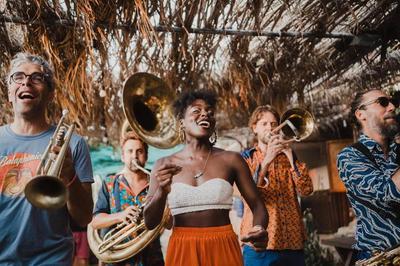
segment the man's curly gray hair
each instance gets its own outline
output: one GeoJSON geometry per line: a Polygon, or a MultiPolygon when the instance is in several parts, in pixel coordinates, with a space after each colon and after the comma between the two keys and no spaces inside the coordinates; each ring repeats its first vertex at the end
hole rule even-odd
{"type": "Polygon", "coordinates": [[[14,72],[15,68],[16,68],[23,64],[28,63],[32,63],[41,66],[45,79],[47,86],[50,91],[53,91],[55,87],[54,74],[54,70],[52,66],[45,59],[40,56],[31,54],[30,53],[20,52],[15,55],[12,60],[10,64],[9,71],[7,77],[7,82],[10,83],[11,81],[11,76],[14,72]]]}

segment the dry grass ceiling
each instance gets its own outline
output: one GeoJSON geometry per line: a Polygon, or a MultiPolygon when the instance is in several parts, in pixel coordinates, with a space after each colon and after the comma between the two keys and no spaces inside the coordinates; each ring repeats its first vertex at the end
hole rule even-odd
{"type": "MultiPolygon", "coordinates": [[[[245,125],[250,112],[259,104],[273,104],[282,112],[289,106],[302,106],[312,111],[316,118],[321,132],[336,137],[346,124],[349,100],[355,91],[373,86],[395,90],[399,80],[400,58],[400,1],[333,1],[317,0],[295,1],[214,1],[208,0],[186,1],[162,1],[54,0],[0,1],[0,64],[3,77],[10,58],[19,51],[28,51],[44,55],[55,67],[58,85],[56,103],[50,107],[50,118],[59,117],[61,106],[70,110],[73,120],[77,122],[80,133],[89,136],[94,140],[115,140],[118,135],[118,129],[124,118],[121,107],[120,96],[123,81],[132,74],[139,71],[150,72],[163,78],[174,91],[207,87],[216,91],[220,97],[221,119],[220,128],[228,128],[245,125]],[[224,29],[232,30],[224,33],[224,29]]],[[[0,85],[0,124],[11,121],[11,109],[7,99],[7,89],[3,79],[0,85]]]]}

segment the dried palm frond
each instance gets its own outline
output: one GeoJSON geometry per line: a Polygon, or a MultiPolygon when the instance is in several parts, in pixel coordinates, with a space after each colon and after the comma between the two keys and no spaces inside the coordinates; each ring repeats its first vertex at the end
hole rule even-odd
{"type": "MultiPolygon", "coordinates": [[[[48,0],[30,0],[25,1],[0,1],[0,40],[0,66],[4,77],[10,59],[16,52],[25,51],[41,54],[54,65],[58,87],[56,101],[49,111],[49,117],[56,120],[62,108],[68,108],[81,133],[96,141],[114,141],[118,139],[118,128],[124,119],[119,98],[124,79],[138,71],[146,71],[161,76],[173,89],[188,90],[207,87],[215,90],[220,97],[220,107],[228,119],[224,123],[224,128],[246,125],[248,116],[258,104],[272,104],[283,112],[288,106],[301,105],[313,111],[315,115],[328,121],[346,111],[337,92],[348,95],[367,86],[393,87],[398,81],[399,67],[389,55],[399,51],[399,29],[400,7],[397,1],[318,1],[314,0],[296,1],[221,1],[201,0],[197,1],[139,0],[131,1],[81,0],[52,1],[48,0]],[[308,38],[296,37],[265,37],[249,36],[243,29],[258,32],[291,32],[308,34],[308,38]],[[345,33],[341,39],[325,38],[325,33],[345,33]],[[232,35],[220,34],[220,29],[230,29],[232,35]],[[208,33],[192,34],[193,29],[202,29],[208,33]],[[363,70],[373,71],[366,75],[363,70]],[[351,39],[351,34],[358,36],[351,39]]],[[[7,102],[7,83],[2,79],[0,86],[1,107],[0,124],[11,120],[10,106],[7,102]]]]}

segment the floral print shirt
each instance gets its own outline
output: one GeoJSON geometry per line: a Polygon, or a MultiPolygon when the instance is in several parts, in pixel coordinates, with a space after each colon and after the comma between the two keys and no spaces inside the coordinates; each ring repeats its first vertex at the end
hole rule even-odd
{"type": "MultiPolygon", "coordinates": [[[[106,213],[110,214],[120,212],[124,210],[129,206],[135,206],[142,207],[148,192],[148,185],[136,195],[132,192],[126,179],[121,173],[113,176],[107,176],[104,181],[98,195],[98,199],[95,206],[94,215],[101,213],[106,213]]],[[[128,260],[123,262],[123,265],[145,266],[150,265],[164,265],[163,257],[159,238],[157,238],[152,242],[142,251],[128,260]]],[[[114,264],[106,264],[110,266],[114,264]]]]}

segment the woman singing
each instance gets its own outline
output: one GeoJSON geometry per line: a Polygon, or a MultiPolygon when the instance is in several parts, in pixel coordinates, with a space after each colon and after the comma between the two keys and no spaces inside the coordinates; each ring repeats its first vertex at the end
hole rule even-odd
{"type": "Polygon", "coordinates": [[[172,155],[159,159],[156,163],[151,174],[149,192],[144,213],[146,227],[151,229],[157,226],[161,221],[164,209],[167,202],[172,214],[174,223],[173,230],[168,246],[166,260],[166,265],[210,265],[214,266],[237,265],[243,265],[238,239],[232,228],[229,217],[229,211],[232,205],[233,184],[235,183],[254,214],[253,227],[249,234],[243,237],[242,241],[247,242],[257,250],[264,250],[267,236],[264,226],[267,224],[267,212],[260,198],[255,185],[251,178],[247,164],[238,153],[212,147],[216,140],[215,130],[216,122],[215,115],[216,101],[216,95],[210,91],[200,90],[183,93],[174,104],[174,111],[180,122],[181,137],[184,143],[183,149],[172,155]]]}

